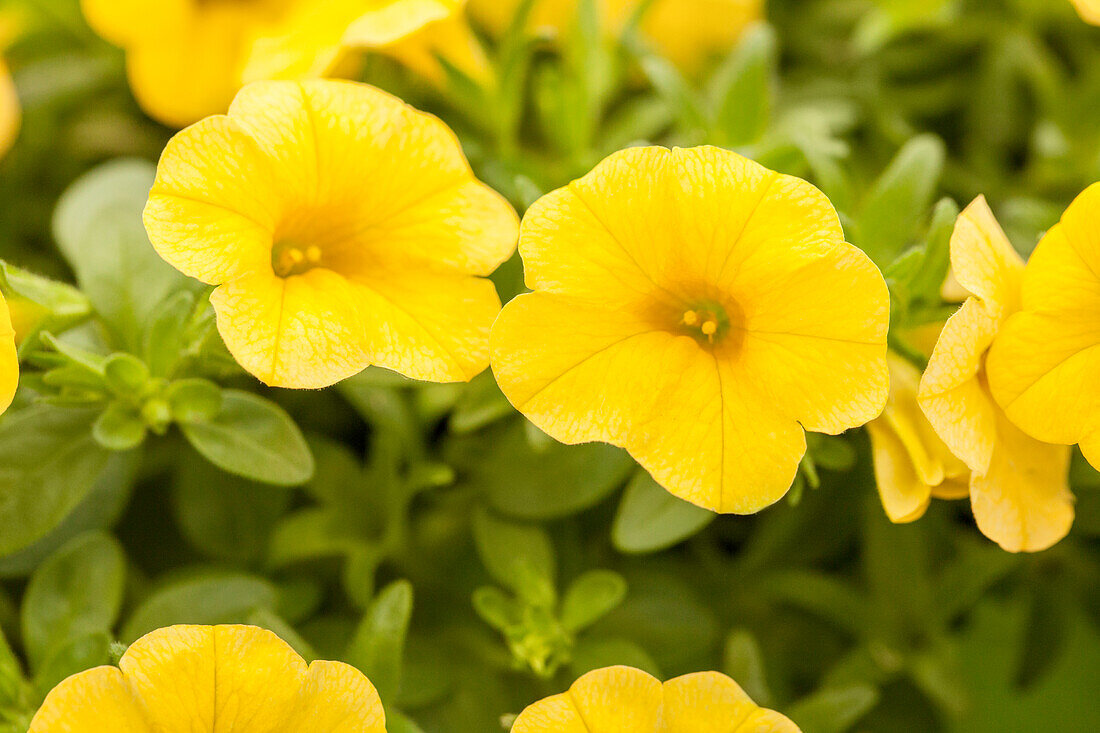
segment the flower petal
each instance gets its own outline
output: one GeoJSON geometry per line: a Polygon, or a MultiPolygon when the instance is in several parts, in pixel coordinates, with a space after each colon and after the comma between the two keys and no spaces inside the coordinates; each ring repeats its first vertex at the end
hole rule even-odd
{"type": "Polygon", "coordinates": [[[911,455],[897,433],[882,419],[868,423],[867,428],[871,442],[876,483],[885,512],[893,523],[907,523],[922,518],[931,501],[931,487],[918,477],[911,455]]]}
{"type": "Polygon", "coordinates": [[[29,733],[91,733],[95,731],[110,731],[114,733],[154,733],[154,729],[146,719],[121,671],[117,667],[101,666],[69,677],[52,690],[31,722],[29,733]]]}
{"type": "Polygon", "coordinates": [[[144,216],[145,225],[151,241],[161,257],[186,274],[210,284],[217,284],[248,275],[271,271],[271,250],[282,197],[271,185],[270,165],[256,143],[228,117],[216,116],[202,121],[175,136],[165,148],[158,166],[157,175],[144,216]]]}
{"type": "Polygon", "coordinates": [[[287,643],[271,632],[250,626],[218,626],[213,628],[214,650],[216,664],[215,703],[216,730],[243,730],[252,733],[271,733],[287,729],[284,725],[295,704],[297,695],[306,675],[306,663],[287,643]]]}
{"type": "Polygon", "coordinates": [[[659,680],[640,670],[621,666],[596,670],[581,677],[570,688],[569,695],[580,714],[588,730],[594,733],[653,733],[655,722],[660,719],[662,700],[662,686],[659,680]]]}
{"type": "Polygon", "coordinates": [[[267,385],[303,389],[323,388],[356,374],[371,363],[367,350],[367,331],[358,290],[344,278],[326,269],[316,268],[304,274],[283,279],[272,274],[252,275],[220,286],[210,297],[217,314],[218,328],[230,352],[244,368],[267,385]]]}
{"type": "Polygon", "coordinates": [[[1038,552],[1051,547],[1067,535],[1074,520],[1074,500],[1068,485],[1070,451],[1067,447],[1042,443],[1028,436],[999,415],[997,430],[997,444],[988,472],[983,475],[973,475],[971,482],[971,499],[974,516],[981,532],[1010,552],[1038,552]]]}
{"type": "Polygon", "coordinates": [[[328,733],[385,733],[385,715],[381,701],[375,688],[360,671],[349,665],[337,662],[315,661],[309,665],[308,672],[301,684],[292,711],[278,727],[271,730],[301,733],[308,731],[324,731],[328,733]]]}
{"type": "Polygon", "coordinates": [[[516,720],[509,733],[593,733],[585,723],[573,702],[568,692],[543,699],[527,707],[516,720]]]}
{"type": "Polygon", "coordinates": [[[994,447],[997,408],[983,386],[979,376],[983,368],[985,353],[997,332],[999,319],[991,315],[981,301],[971,297],[947,322],[939,338],[922,379],[918,397],[919,404],[938,434],[956,456],[961,458],[973,472],[983,473],[988,469],[994,447]]]}
{"type": "Polygon", "coordinates": [[[983,196],[979,196],[958,217],[950,245],[952,272],[960,285],[973,295],[981,299],[990,313],[998,317],[1007,316],[1019,309],[1024,263],[1004,233],[983,196]]]}
{"type": "MultiPolygon", "coordinates": [[[[749,697],[735,681],[717,672],[703,672],[683,676],[667,681],[663,687],[663,733],[730,733],[737,730],[761,709],[749,697]]],[[[758,728],[745,728],[756,732],[758,728]]],[[[790,731],[798,731],[791,725],[790,731]]]]}
{"type": "Polygon", "coordinates": [[[134,642],[120,660],[119,667],[152,730],[167,733],[187,733],[198,730],[215,731],[217,668],[213,627],[177,626],[154,631],[134,642]]]}
{"type": "Polygon", "coordinates": [[[345,35],[345,43],[366,48],[385,48],[405,39],[431,23],[448,18],[461,11],[462,2],[458,0],[394,0],[379,7],[365,11],[349,26],[345,35]]]}
{"type": "Polygon", "coordinates": [[[0,294],[0,414],[7,410],[13,401],[18,386],[19,376],[19,359],[15,339],[16,335],[12,325],[9,308],[4,298],[0,294]]]}

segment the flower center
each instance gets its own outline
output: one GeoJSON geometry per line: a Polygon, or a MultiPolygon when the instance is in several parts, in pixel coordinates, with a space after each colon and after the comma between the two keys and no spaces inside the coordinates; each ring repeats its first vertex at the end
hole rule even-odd
{"type": "Polygon", "coordinates": [[[322,261],[323,255],[321,248],[315,245],[304,246],[292,241],[283,241],[276,243],[272,250],[272,266],[275,274],[280,277],[285,278],[303,274],[320,265],[322,261]]]}
{"type": "Polygon", "coordinates": [[[730,320],[725,309],[719,304],[710,302],[699,304],[683,313],[680,323],[681,328],[696,339],[709,344],[714,344],[722,339],[730,329],[730,320]]]}

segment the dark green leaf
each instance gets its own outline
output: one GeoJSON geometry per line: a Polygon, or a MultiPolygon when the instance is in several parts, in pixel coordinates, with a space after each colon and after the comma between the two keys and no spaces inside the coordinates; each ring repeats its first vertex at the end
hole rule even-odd
{"type": "Polygon", "coordinates": [[[612,539],[619,550],[630,553],[649,553],[668,548],[694,535],[712,522],[718,515],[673,496],[658,484],[644,471],[638,471],[624,493],[614,520],[612,531],[612,539]]]}

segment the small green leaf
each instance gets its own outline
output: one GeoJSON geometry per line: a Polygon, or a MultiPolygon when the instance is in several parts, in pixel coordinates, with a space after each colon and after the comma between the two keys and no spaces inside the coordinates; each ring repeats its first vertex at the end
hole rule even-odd
{"type": "Polygon", "coordinates": [[[735,147],[747,145],[758,140],[767,129],[772,105],[772,86],[777,54],[777,39],[774,30],[764,23],[747,30],[737,48],[717,73],[712,91],[717,106],[717,129],[725,145],[735,147]]]}
{"type": "Polygon", "coordinates": [[[222,409],[214,419],[199,423],[185,423],[180,426],[187,439],[198,452],[223,470],[260,482],[286,486],[297,486],[309,480],[314,470],[313,458],[308,445],[292,418],[278,405],[251,393],[227,389],[223,394],[222,409]]]}
{"type": "Polygon", "coordinates": [[[504,631],[520,621],[521,611],[517,603],[500,589],[494,586],[484,586],[475,590],[472,596],[472,604],[479,617],[496,630],[504,631]]]}
{"type": "Polygon", "coordinates": [[[366,675],[376,687],[385,703],[393,699],[400,693],[404,646],[413,607],[413,586],[406,581],[397,581],[379,592],[369,608],[347,650],[346,659],[366,675]]]}
{"type": "Polygon", "coordinates": [[[4,417],[0,424],[0,557],[12,554],[39,540],[60,524],[89,494],[106,465],[111,454],[96,443],[90,434],[94,411],[36,405],[4,417]]]}
{"type": "Polygon", "coordinates": [[[108,385],[116,394],[133,398],[143,391],[150,377],[149,369],[143,361],[129,354],[119,352],[108,357],[103,366],[104,374],[108,385]]]}
{"type": "Polygon", "coordinates": [[[594,570],[586,573],[575,580],[567,590],[562,605],[560,619],[563,626],[567,629],[574,632],[584,629],[597,621],[621,603],[627,593],[627,584],[620,574],[604,570],[594,570]]]}
{"type": "Polygon", "coordinates": [[[659,666],[649,653],[638,644],[626,638],[612,637],[592,639],[586,638],[579,641],[574,649],[570,669],[575,677],[579,677],[593,670],[622,665],[639,669],[659,678],[663,676],[659,666]]]}
{"type": "Polygon", "coordinates": [[[749,631],[741,629],[732,631],[726,639],[723,657],[723,672],[738,682],[751,699],[759,705],[769,707],[772,703],[772,696],[766,677],[761,649],[756,639],[749,631]]]}
{"type": "Polygon", "coordinates": [[[717,515],[711,511],[695,506],[672,495],[658,484],[644,471],[638,471],[625,491],[616,513],[612,529],[612,538],[615,545],[620,551],[630,553],[651,553],[668,548],[692,536],[713,522],[717,515]]]}
{"type": "Polygon", "coordinates": [[[514,410],[497,385],[495,380],[490,372],[486,372],[474,379],[466,386],[451,415],[449,425],[452,431],[460,434],[473,432],[507,415],[512,414],[514,410]]]}
{"type": "Polygon", "coordinates": [[[173,420],[181,424],[206,422],[215,418],[221,410],[223,400],[221,388],[216,384],[204,379],[185,379],[171,383],[165,393],[173,420]]]}
{"type": "Polygon", "coordinates": [[[485,567],[495,579],[534,605],[551,606],[555,599],[554,580],[556,576],[556,563],[553,548],[547,533],[540,526],[513,522],[498,517],[485,510],[478,510],[473,517],[473,531],[478,552],[485,567]]]}
{"type": "Polygon", "coordinates": [[[75,539],[49,558],[32,576],[22,606],[23,638],[32,666],[37,669],[66,644],[91,634],[109,632],[117,619],[121,607],[126,565],[122,549],[112,537],[102,532],[93,532],[75,539]]]}
{"type": "Polygon", "coordinates": [[[788,711],[788,715],[801,729],[803,733],[844,733],[850,730],[878,703],[879,695],[875,688],[867,685],[854,685],[849,687],[821,690],[806,698],[795,703],[788,711]]]}
{"type": "Polygon", "coordinates": [[[177,580],[152,593],[137,608],[124,625],[121,635],[122,640],[130,643],[153,630],[179,624],[201,624],[205,625],[243,623],[248,620],[256,609],[275,609],[278,597],[276,589],[267,581],[246,574],[212,574],[177,580]]]}
{"type": "Polygon", "coordinates": [[[117,401],[109,404],[93,424],[92,434],[98,444],[109,450],[116,451],[128,451],[141,445],[146,435],[146,426],[139,412],[130,404],[121,401],[117,401]]]}
{"type": "Polygon", "coordinates": [[[39,699],[43,698],[56,686],[70,676],[98,666],[111,664],[111,646],[113,642],[112,635],[105,631],[98,631],[78,636],[68,640],[58,648],[39,666],[34,677],[34,686],[39,699]]]}

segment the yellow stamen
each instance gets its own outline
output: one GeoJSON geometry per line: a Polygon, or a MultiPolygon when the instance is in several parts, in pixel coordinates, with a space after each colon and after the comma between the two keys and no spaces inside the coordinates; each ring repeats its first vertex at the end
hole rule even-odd
{"type": "Polygon", "coordinates": [[[316,264],[320,262],[322,255],[321,249],[317,245],[312,245],[307,248],[305,255],[306,259],[311,263],[316,264]]]}
{"type": "Polygon", "coordinates": [[[699,327],[703,334],[709,337],[713,337],[718,331],[718,325],[716,321],[712,320],[708,320],[699,327]]]}
{"type": "Polygon", "coordinates": [[[693,327],[698,325],[700,321],[700,316],[696,311],[690,310],[683,315],[683,324],[690,327],[693,327]]]}

